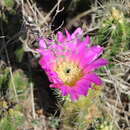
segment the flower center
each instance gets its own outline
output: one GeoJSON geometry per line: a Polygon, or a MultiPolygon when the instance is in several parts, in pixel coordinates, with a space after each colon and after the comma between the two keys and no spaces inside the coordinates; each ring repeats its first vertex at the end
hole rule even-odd
{"type": "Polygon", "coordinates": [[[56,71],[59,77],[64,83],[66,85],[70,86],[74,86],[75,85],[77,81],[81,79],[82,76],[83,78],[84,73],[83,75],[83,70],[75,63],[74,62],[65,60],[66,61],[64,61],[61,63],[57,64],[56,71]]]}

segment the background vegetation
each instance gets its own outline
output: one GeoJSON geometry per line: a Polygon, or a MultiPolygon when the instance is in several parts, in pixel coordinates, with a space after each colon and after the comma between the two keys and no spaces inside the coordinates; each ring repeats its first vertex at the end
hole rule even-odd
{"type": "Polygon", "coordinates": [[[0,130],[75,130],[130,130],[130,1],[128,0],[1,0],[0,3],[0,130]],[[56,39],[56,31],[64,31],[65,28],[72,32],[78,27],[81,27],[84,31],[84,36],[90,35],[93,45],[99,44],[105,48],[103,56],[108,59],[109,59],[110,63],[108,66],[101,69],[97,72],[102,78],[104,85],[100,90],[95,85],[95,91],[92,90],[87,98],[83,98],[76,103],[66,102],[57,94],[56,90],[51,90],[49,87],[49,82],[47,77],[38,64],[39,56],[35,50],[38,46],[37,38],[41,37],[56,39]]]}

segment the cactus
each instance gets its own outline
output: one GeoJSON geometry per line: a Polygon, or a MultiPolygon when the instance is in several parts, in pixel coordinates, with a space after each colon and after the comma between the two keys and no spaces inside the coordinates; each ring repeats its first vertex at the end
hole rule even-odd
{"type": "Polygon", "coordinates": [[[102,89],[102,86],[94,86],[92,90],[89,90],[89,93],[87,97],[81,97],[78,101],[74,102],[70,101],[71,100],[66,100],[62,108],[61,113],[61,117],[63,121],[63,125],[64,129],[72,129],[74,127],[76,129],[81,129],[88,128],[88,126],[94,122],[94,121],[98,119],[103,118],[104,115],[102,114],[101,103],[99,96],[103,93],[101,93],[102,89]]]}
{"type": "Polygon", "coordinates": [[[15,130],[21,126],[22,126],[25,120],[25,116],[23,112],[24,108],[22,103],[24,103],[24,100],[28,98],[27,96],[28,92],[29,89],[27,88],[29,83],[27,79],[22,70],[18,70],[11,74],[13,75],[11,76],[10,68],[6,67],[5,69],[1,69],[0,82],[0,89],[1,89],[0,93],[1,97],[0,102],[0,130],[15,130]],[[16,92],[19,100],[19,103],[16,103],[16,102],[13,85],[15,85],[16,92]],[[4,91],[4,95],[3,97],[3,93],[4,91]],[[5,89],[6,87],[6,91],[5,89]]]}
{"type": "Polygon", "coordinates": [[[16,109],[12,108],[14,109],[9,109],[9,110],[6,114],[0,121],[0,129],[3,130],[17,130],[17,128],[21,126],[23,123],[25,119],[23,118],[25,118],[23,114],[24,113],[22,113],[16,109]]]}
{"type": "Polygon", "coordinates": [[[129,45],[130,35],[130,28],[129,30],[130,24],[125,16],[124,12],[121,10],[114,7],[113,7],[101,24],[101,26],[96,37],[97,41],[96,41],[97,43],[102,45],[106,47],[107,45],[107,49],[105,53],[105,57],[110,58],[108,59],[112,61],[113,57],[114,57],[121,52],[125,51],[129,49],[130,49],[129,45]]]}

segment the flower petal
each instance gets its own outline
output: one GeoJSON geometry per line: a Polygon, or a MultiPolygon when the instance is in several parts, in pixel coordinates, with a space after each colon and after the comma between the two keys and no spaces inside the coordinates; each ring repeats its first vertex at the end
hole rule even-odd
{"type": "Polygon", "coordinates": [[[79,96],[77,93],[78,92],[74,89],[76,88],[71,88],[70,93],[71,100],[74,101],[78,100],[79,96]]]}
{"type": "MultiPolygon", "coordinates": [[[[87,47],[86,52],[82,58],[80,63],[83,68],[86,68],[87,65],[91,63],[99,57],[103,52],[103,48],[99,46],[94,46],[89,48],[88,49],[87,47]]],[[[80,53],[84,53],[82,52],[84,51],[80,52],[80,53]]]]}
{"type": "Polygon", "coordinates": [[[87,45],[91,43],[90,37],[87,35],[85,39],[86,40],[84,40],[80,43],[83,44],[86,46],[89,46],[87,45]]]}
{"type": "Polygon", "coordinates": [[[58,43],[59,42],[64,42],[65,41],[65,37],[62,32],[59,31],[57,34],[58,43]]]}
{"type": "Polygon", "coordinates": [[[81,95],[82,95],[86,96],[88,92],[88,91],[91,86],[89,81],[85,79],[82,79],[76,83],[78,93],[81,95]]]}
{"type": "Polygon", "coordinates": [[[101,58],[97,60],[87,66],[86,65],[85,72],[87,73],[91,71],[95,71],[94,70],[99,68],[103,66],[108,64],[109,63],[108,60],[104,59],[105,58],[101,58]]]}
{"type": "Polygon", "coordinates": [[[64,96],[68,95],[70,91],[69,86],[61,86],[60,88],[62,92],[63,97],[64,96]]]}
{"type": "Polygon", "coordinates": [[[42,48],[46,48],[47,47],[44,39],[42,38],[40,38],[38,39],[39,43],[39,47],[42,48]]]}
{"type": "Polygon", "coordinates": [[[83,32],[81,28],[78,28],[72,33],[71,38],[72,39],[78,38],[77,37],[78,35],[82,35],[83,32]]]}
{"type": "Polygon", "coordinates": [[[91,42],[90,37],[87,35],[85,40],[86,44],[90,44],[91,42]]]}
{"type": "Polygon", "coordinates": [[[94,73],[88,73],[90,74],[86,74],[84,78],[90,82],[92,82],[98,85],[101,85],[102,83],[101,79],[98,77],[100,76],[98,76],[94,73]]]}
{"type": "Polygon", "coordinates": [[[66,34],[67,38],[66,37],[67,41],[72,40],[71,37],[71,36],[67,29],[65,30],[66,34]]]}

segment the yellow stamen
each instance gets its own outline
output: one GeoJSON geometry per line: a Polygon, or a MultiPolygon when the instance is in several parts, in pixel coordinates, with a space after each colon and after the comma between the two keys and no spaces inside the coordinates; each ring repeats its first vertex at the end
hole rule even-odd
{"type": "Polygon", "coordinates": [[[64,83],[66,85],[70,86],[74,86],[75,85],[77,81],[81,79],[82,76],[83,78],[83,70],[74,62],[66,60],[64,60],[64,61],[59,63],[58,65],[57,63],[56,71],[59,77],[64,83]]]}

